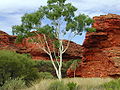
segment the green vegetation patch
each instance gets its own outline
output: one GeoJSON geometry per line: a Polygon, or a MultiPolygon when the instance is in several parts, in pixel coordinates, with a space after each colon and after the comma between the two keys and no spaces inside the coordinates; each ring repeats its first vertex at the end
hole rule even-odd
{"type": "Polygon", "coordinates": [[[106,90],[120,90],[120,79],[115,79],[117,80],[113,80],[109,82],[102,85],[100,86],[106,90]]]}
{"type": "Polygon", "coordinates": [[[10,51],[0,50],[0,86],[3,86],[6,81],[17,78],[18,77],[23,77],[23,78],[26,82],[27,84],[29,81],[33,81],[36,80],[39,76],[39,74],[36,68],[34,68],[35,63],[29,58],[27,56],[15,53],[15,52],[10,51]]]}

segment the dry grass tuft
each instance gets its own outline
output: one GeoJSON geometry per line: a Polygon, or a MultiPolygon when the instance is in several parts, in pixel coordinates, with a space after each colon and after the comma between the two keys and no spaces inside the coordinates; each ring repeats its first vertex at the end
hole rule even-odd
{"type": "MultiPolygon", "coordinates": [[[[90,89],[91,88],[93,88],[105,83],[110,81],[114,79],[111,78],[65,78],[63,79],[64,83],[72,82],[76,83],[80,86],[80,90],[88,90],[88,87],[89,89],[90,90],[94,90],[92,89],[90,89]]],[[[30,88],[24,90],[47,90],[49,86],[52,82],[56,81],[56,79],[45,79],[47,80],[43,80],[38,83],[39,84],[33,84],[35,85],[30,88]]],[[[95,89],[95,90],[99,90],[97,89],[95,89]]]]}

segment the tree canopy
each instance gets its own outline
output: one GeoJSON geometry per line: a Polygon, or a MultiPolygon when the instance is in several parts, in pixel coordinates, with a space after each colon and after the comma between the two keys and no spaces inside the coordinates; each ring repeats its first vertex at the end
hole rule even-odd
{"type": "Polygon", "coordinates": [[[71,3],[65,3],[66,0],[48,0],[47,2],[47,6],[42,6],[36,11],[32,13],[27,13],[21,18],[22,24],[20,25],[16,25],[12,27],[13,33],[13,34],[17,34],[19,36],[24,37],[28,37],[30,35],[29,33],[34,30],[34,31],[38,31],[39,33],[43,33],[47,35],[52,33],[54,36],[55,37],[59,39],[60,37],[60,35],[64,34],[64,35],[68,33],[68,31],[74,33],[76,35],[81,35],[81,33],[83,30],[90,31],[90,32],[95,31],[95,30],[96,29],[88,27],[95,21],[88,16],[84,14],[80,14],[77,16],[76,17],[75,13],[77,10],[76,6],[75,8],[71,3]],[[43,24],[42,21],[44,20],[50,20],[50,22],[46,22],[44,26],[41,24],[43,24]],[[58,29],[60,29],[59,31],[58,33],[58,29]],[[61,26],[62,24],[62,28],[61,26]]]}
{"type": "Polygon", "coordinates": [[[36,11],[32,13],[28,13],[24,15],[21,19],[22,23],[21,25],[16,25],[12,27],[13,33],[14,34],[18,35],[18,40],[21,40],[26,37],[37,36],[35,35],[39,36],[41,33],[43,36],[45,46],[42,41],[41,43],[41,40],[36,40],[33,38],[32,37],[32,41],[36,43],[37,44],[41,44],[40,46],[40,50],[41,49],[47,53],[49,55],[53,65],[56,71],[57,77],[58,75],[59,80],[61,80],[61,76],[62,58],[63,53],[65,53],[69,46],[70,42],[70,40],[76,36],[77,35],[81,35],[83,30],[88,31],[92,32],[95,31],[95,28],[91,28],[90,25],[95,21],[89,17],[90,16],[83,14],[79,14],[78,17],[75,13],[77,10],[76,6],[75,8],[71,3],[66,3],[66,0],[48,0],[47,2],[47,6],[42,6],[36,11]],[[48,36],[49,38],[49,39],[53,40],[53,45],[54,55],[52,53],[49,45],[47,39],[48,36]],[[63,43],[64,43],[62,39],[64,39],[65,35],[67,35],[69,40],[66,47],[64,47],[63,43]],[[57,65],[55,65],[54,61],[54,57],[57,62],[57,65]],[[37,31],[33,33],[30,32],[33,31],[37,31]],[[43,21],[46,20],[46,21],[44,24],[43,21]],[[57,51],[56,53],[56,49],[58,49],[57,51]]]}

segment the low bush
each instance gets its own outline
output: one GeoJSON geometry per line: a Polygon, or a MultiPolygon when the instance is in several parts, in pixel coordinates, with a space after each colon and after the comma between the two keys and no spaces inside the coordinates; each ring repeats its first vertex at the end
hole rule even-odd
{"type": "Polygon", "coordinates": [[[68,87],[63,83],[65,82],[56,81],[52,83],[51,83],[49,87],[48,86],[48,90],[69,90],[68,87]]]}
{"type": "Polygon", "coordinates": [[[53,84],[52,82],[48,88],[48,90],[78,90],[79,88],[77,84],[78,83],[70,82],[66,84],[65,85],[63,81],[54,81],[53,84]]]}
{"type": "Polygon", "coordinates": [[[115,79],[117,80],[113,80],[100,86],[100,87],[105,89],[106,90],[120,90],[120,79],[115,79]]]}
{"type": "Polygon", "coordinates": [[[26,88],[25,82],[26,81],[22,80],[22,78],[15,78],[17,79],[12,79],[5,82],[4,84],[0,89],[1,90],[16,90],[26,88]]]}
{"type": "Polygon", "coordinates": [[[39,74],[39,78],[42,79],[53,79],[54,78],[52,74],[48,72],[40,72],[39,74]]]}
{"type": "MultiPolygon", "coordinates": [[[[54,68],[51,62],[52,61],[39,60],[34,62],[36,63],[35,67],[39,69],[39,72],[47,72],[51,73],[54,77],[56,77],[56,73],[54,68]]],[[[71,60],[69,61],[61,63],[63,64],[62,67],[62,76],[63,78],[66,77],[66,72],[70,66],[73,62],[75,60],[71,60]]],[[[57,64],[57,63],[56,62],[56,64],[57,64]]]]}
{"type": "Polygon", "coordinates": [[[53,74],[54,73],[54,69],[52,65],[51,61],[39,60],[35,61],[36,64],[35,67],[39,69],[39,72],[51,72],[53,74]]]}
{"type": "Polygon", "coordinates": [[[67,83],[67,87],[68,85],[69,90],[78,90],[78,86],[77,83],[72,82],[68,82],[70,83],[67,83]]]}
{"type": "Polygon", "coordinates": [[[25,77],[23,78],[26,82],[27,83],[30,81],[37,80],[35,79],[39,78],[39,73],[37,69],[33,67],[35,66],[34,60],[33,62],[31,59],[24,55],[18,54],[14,52],[10,51],[0,50],[0,86],[3,86],[5,82],[11,79],[14,79],[18,77],[25,77]]]}

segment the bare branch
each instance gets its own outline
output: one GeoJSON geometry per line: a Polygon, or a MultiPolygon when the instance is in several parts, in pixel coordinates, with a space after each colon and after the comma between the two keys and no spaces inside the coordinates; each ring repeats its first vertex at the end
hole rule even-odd
{"type": "Polygon", "coordinates": [[[65,53],[68,48],[70,44],[70,41],[68,41],[66,48],[61,52],[64,53],[65,53]]]}
{"type": "Polygon", "coordinates": [[[38,43],[33,41],[35,40],[32,39],[34,38],[31,38],[32,42],[33,42],[35,43],[33,44],[39,45],[37,46],[49,55],[49,52],[44,48],[46,47],[41,47],[43,46],[38,43]]]}
{"type": "Polygon", "coordinates": [[[35,32],[38,37],[39,42],[40,40],[40,45],[37,43],[36,43],[39,47],[41,49],[49,55],[50,54],[45,48],[45,46],[42,41],[40,34],[39,34],[36,32],[35,32]]]}
{"type": "Polygon", "coordinates": [[[43,34],[46,45],[49,53],[51,54],[50,48],[47,41],[46,36],[47,35],[43,34]]]}
{"type": "Polygon", "coordinates": [[[61,52],[64,53],[65,53],[68,48],[70,44],[71,38],[72,40],[76,35],[75,33],[73,37],[70,37],[71,35],[70,33],[69,37],[70,39],[68,40],[66,48],[61,52]]]}

